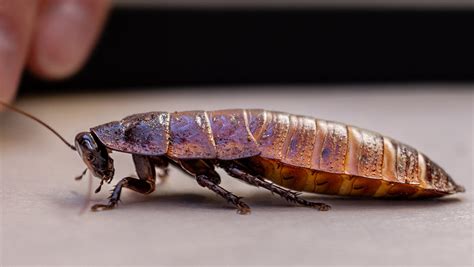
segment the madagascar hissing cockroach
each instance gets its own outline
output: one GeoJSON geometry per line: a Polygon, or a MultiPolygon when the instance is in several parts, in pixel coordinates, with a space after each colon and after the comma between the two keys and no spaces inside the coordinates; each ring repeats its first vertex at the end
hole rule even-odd
{"type": "MultiPolygon", "coordinates": [[[[250,213],[250,207],[239,197],[220,186],[220,178],[214,167],[223,168],[229,175],[252,185],[265,188],[291,202],[325,211],[331,207],[327,204],[308,201],[300,197],[297,191],[348,196],[360,196],[382,198],[433,198],[464,191],[463,187],[456,184],[442,168],[416,149],[374,132],[336,122],[279,112],[256,109],[234,109],[214,111],[151,112],[132,115],[120,120],[93,127],[90,131],[77,134],[74,147],[53,130],[68,146],[77,151],[92,174],[105,182],[110,183],[114,175],[114,164],[109,154],[114,151],[132,154],[138,178],[126,177],[119,181],[113,190],[108,203],[93,205],[92,211],[116,208],[123,186],[145,195],[155,191],[156,168],[167,175],[168,163],[176,166],[195,178],[198,184],[211,190],[235,206],[240,214],[250,213]]],[[[26,114],[4,103],[7,107],[26,114]]]]}

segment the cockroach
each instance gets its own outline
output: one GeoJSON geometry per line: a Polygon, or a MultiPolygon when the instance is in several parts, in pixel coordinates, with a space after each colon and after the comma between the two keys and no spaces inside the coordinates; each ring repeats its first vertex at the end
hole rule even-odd
{"type": "Polygon", "coordinates": [[[127,188],[142,194],[151,194],[155,189],[156,169],[166,176],[169,164],[179,168],[195,178],[198,184],[213,191],[236,207],[239,214],[248,214],[251,208],[239,197],[219,185],[221,180],[214,167],[220,167],[233,177],[252,185],[266,189],[290,202],[324,211],[329,210],[330,206],[324,203],[312,202],[302,198],[299,192],[306,192],[347,196],[357,196],[381,198],[434,198],[465,191],[444,170],[426,156],[415,149],[378,133],[336,122],[279,112],[259,109],[237,109],[212,111],[152,112],[137,114],[91,128],[89,132],[80,132],[75,138],[75,145],[70,144],[49,126],[34,117],[7,104],[1,103],[5,106],[36,120],[52,131],[72,149],[77,151],[88,168],[77,179],[81,178],[88,169],[101,182],[95,193],[99,192],[103,182],[111,183],[114,175],[114,165],[110,153],[114,151],[131,154],[139,178],[126,177],[120,180],[113,189],[107,204],[97,204],[91,207],[92,211],[114,209],[119,202],[122,188],[127,188]]]}

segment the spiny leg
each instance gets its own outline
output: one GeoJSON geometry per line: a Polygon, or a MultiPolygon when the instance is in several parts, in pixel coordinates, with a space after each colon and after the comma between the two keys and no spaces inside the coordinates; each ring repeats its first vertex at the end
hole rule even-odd
{"type": "Polygon", "coordinates": [[[109,201],[108,204],[97,204],[91,207],[91,211],[98,211],[112,209],[117,206],[120,199],[121,192],[123,187],[133,190],[139,193],[145,194],[149,194],[155,190],[155,177],[156,175],[154,167],[149,157],[138,155],[133,155],[133,158],[137,174],[139,179],[128,177],[124,178],[118,182],[112,191],[112,193],[109,197],[109,201]]]}
{"type": "Polygon", "coordinates": [[[243,171],[236,166],[232,165],[228,166],[224,166],[224,168],[227,172],[231,176],[246,182],[250,184],[255,186],[264,188],[280,196],[290,202],[296,203],[308,207],[316,208],[322,211],[326,211],[330,209],[330,206],[324,203],[311,202],[299,197],[300,193],[296,192],[280,187],[275,184],[249,174],[243,171]]]}
{"type": "Polygon", "coordinates": [[[251,211],[250,207],[237,196],[209,180],[210,179],[206,176],[204,175],[200,175],[196,177],[198,184],[209,189],[225,199],[231,204],[235,206],[237,208],[237,212],[242,215],[249,214],[251,211]]]}
{"type": "Polygon", "coordinates": [[[189,173],[194,175],[198,184],[209,189],[217,194],[223,198],[227,200],[227,202],[233,205],[237,208],[237,212],[242,215],[251,213],[250,207],[244,202],[241,200],[242,198],[237,196],[218,185],[220,182],[220,178],[217,172],[215,172],[213,165],[202,160],[181,160],[180,163],[182,168],[189,173]]]}

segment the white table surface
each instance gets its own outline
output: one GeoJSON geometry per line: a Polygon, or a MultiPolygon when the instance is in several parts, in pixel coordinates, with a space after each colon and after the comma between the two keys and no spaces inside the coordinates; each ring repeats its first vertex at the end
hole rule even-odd
{"type": "MultiPolygon", "coordinates": [[[[222,173],[223,186],[244,197],[253,210],[250,216],[240,216],[225,202],[176,170],[171,171],[169,180],[150,196],[144,196],[125,190],[122,196],[123,204],[111,211],[78,215],[87,195],[87,179],[79,183],[72,179],[84,169],[81,159],[46,130],[29,120],[12,113],[0,113],[1,235],[0,265],[118,265],[327,265],[430,265],[473,266],[472,180],[473,176],[473,99],[472,85],[376,86],[353,87],[259,87],[200,89],[136,90],[114,93],[89,93],[20,98],[17,105],[45,120],[72,141],[75,134],[90,127],[136,113],[155,110],[175,111],[180,110],[260,107],[335,120],[377,131],[416,147],[444,167],[458,182],[466,187],[468,192],[437,200],[403,201],[341,198],[305,194],[305,198],[325,201],[334,207],[330,212],[321,212],[288,204],[267,192],[236,181],[222,173]]],[[[130,156],[113,152],[117,171],[114,182],[135,172],[130,156]]],[[[91,199],[93,203],[103,202],[108,194],[109,185],[91,199]]]]}

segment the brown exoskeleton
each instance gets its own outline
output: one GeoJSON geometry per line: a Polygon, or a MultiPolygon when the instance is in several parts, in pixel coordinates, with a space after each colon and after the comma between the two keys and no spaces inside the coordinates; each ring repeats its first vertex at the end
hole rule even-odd
{"type": "Polygon", "coordinates": [[[6,106],[40,122],[51,130],[73,149],[78,151],[90,172],[101,180],[97,193],[104,182],[111,183],[114,173],[113,159],[108,155],[112,150],[131,154],[139,178],[125,177],[117,183],[107,204],[98,204],[91,207],[94,211],[114,208],[118,204],[123,186],[145,195],[155,191],[156,168],[167,174],[168,163],[180,168],[195,178],[198,184],[211,190],[235,206],[240,214],[250,213],[250,207],[239,197],[219,186],[220,178],[215,170],[216,166],[224,169],[231,176],[252,185],[265,188],[291,202],[321,210],[329,210],[329,205],[305,200],[292,190],[328,194],[356,196],[414,198],[438,197],[464,191],[463,187],[456,184],[446,172],[427,157],[413,148],[379,134],[352,126],[313,118],[257,109],[245,110],[241,109],[213,111],[163,112],[152,112],[133,115],[120,120],[97,126],[77,135],[74,147],[43,122],[2,102],[6,106]]]}

